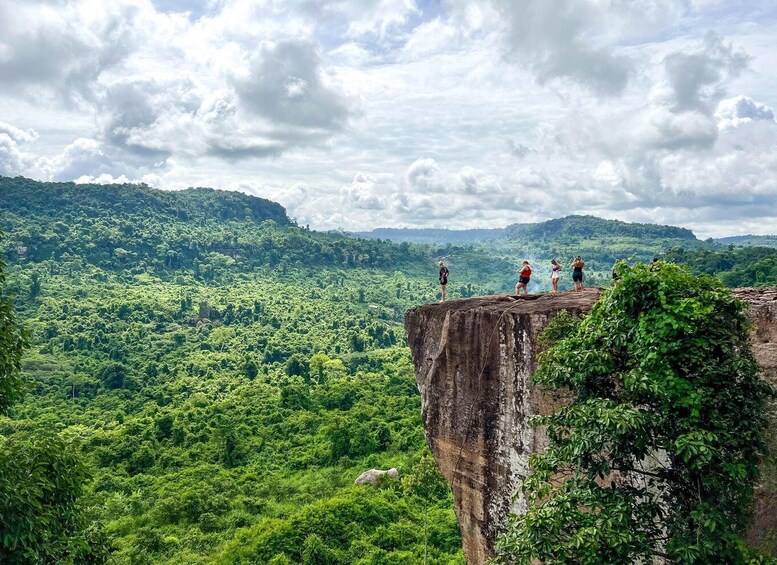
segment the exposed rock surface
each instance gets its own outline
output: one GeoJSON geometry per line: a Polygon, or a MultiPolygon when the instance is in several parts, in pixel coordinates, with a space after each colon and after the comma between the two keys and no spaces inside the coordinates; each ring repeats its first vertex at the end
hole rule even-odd
{"type": "MultiPolygon", "coordinates": [[[[542,433],[528,426],[528,418],[536,414],[547,414],[555,409],[554,401],[529,383],[536,366],[539,335],[551,318],[562,309],[575,314],[589,310],[598,299],[599,291],[592,289],[579,293],[574,292],[518,298],[508,295],[498,295],[452,301],[415,308],[406,315],[406,328],[414,362],[417,383],[422,396],[423,421],[427,439],[440,470],[452,487],[455,508],[464,540],[464,550],[469,564],[482,564],[492,553],[493,545],[508,513],[525,510],[525,501],[514,497],[527,470],[530,455],[545,448],[546,440],[542,433]]],[[[777,386],[777,288],[765,289],[738,289],[735,293],[751,305],[751,318],[755,324],[754,350],[768,380],[777,386]]],[[[754,523],[749,532],[750,542],[758,545],[771,544],[771,550],[777,551],[777,465],[772,459],[764,462],[764,479],[758,489],[754,523]]]]}
{"type": "Polygon", "coordinates": [[[364,472],[356,479],[354,484],[358,485],[369,484],[377,484],[385,475],[392,479],[398,479],[399,474],[396,468],[392,468],[388,470],[371,469],[364,472]]]}

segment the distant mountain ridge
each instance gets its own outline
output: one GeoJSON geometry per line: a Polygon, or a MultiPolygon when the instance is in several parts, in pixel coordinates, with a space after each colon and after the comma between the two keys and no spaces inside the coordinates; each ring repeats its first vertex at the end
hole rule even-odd
{"type": "Polygon", "coordinates": [[[403,228],[378,228],[367,232],[356,232],[351,235],[369,239],[384,239],[399,242],[434,244],[461,244],[498,239],[504,236],[504,228],[486,229],[451,230],[447,229],[403,228]]]}
{"type": "Polygon", "coordinates": [[[753,246],[772,247],[777,248],[777,235],[743,235],[741,236],[732,236],[715,239],[714,241],[724,244],[732,244],[738,246],[744,246],[748,247],[753,246]]]}
{"type": "Polygon", "coordinates": [[[0,240],[0,256],[10,261],[42,262],[47,260],[85,262],[108,270],[167,273],[189,269],[207,278],[232,270],[247,272],[259,266],[279,266],[283,272],[288,266],[303,265],[358,267],[394,267],[400,264],[431,262],[429,249],[374,240],[358,239],[334,232],[316,232],[296,225],[280,204],[240,192],[199,188],[171,191],[135,184],[107,185],[43,182],[21,177],[0,177],[0,230],[5,234],[0,240]]]}
{"type": "Polygon", "coordinates": [[[275,202],[236,191],[228,191],[209,188],[188,188],[184,190],[160,190],[140,184],[78,184],[70,182],[40,182],[22,177],[0,177],[0,209],[27,215],[58,217],[70,214],[94,218],[108,212],[116,214],[137,214],[141,209],[146,217],[152,216],[158,219],[167,218],[180,221],[233,220],[251,220],[257,222],[272,220],[281,225],[291,225],[284,207],[275,202]]]}
{"type": "Polygon", "coordinates": [[[511,224],[504,228],[459,230],[437,229],[422,229],[380,228],[367,232],[359,232],[353,235],[366,238],[388,239],[393,241],[434,244],[455,244],[494,240],[517,240],[524,241],[551,238],[633,237],[638,238],[685,240],[695,242],[699,240],[690,229],[665,225],[623,222],[618,220],[608,220],[589,215],[572,215],[537,223],[511,224]]]}

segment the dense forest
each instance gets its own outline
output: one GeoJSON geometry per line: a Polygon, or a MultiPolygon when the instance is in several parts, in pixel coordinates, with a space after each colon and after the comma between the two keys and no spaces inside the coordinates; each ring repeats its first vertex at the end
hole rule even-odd
{"type": "MultiPolygon", "coordinates": [[[[662,252],[701,271],[720,257],[715,273],[742,273],[723,282],[738,285],[753,273],[753,284],[776,283],[775,256],[757,248],[703,248],[688,230],[571,217],[545,228],[508,228],[514,236],[489,243],[428,245],[317,232],[296,225],[277,204],[247,195],[199,188],[170,193],[136,185],[81,185],[0,178],[0,255],[7,264],[2,296],[10,296],[28,337],[20,368],[28,390],[0,418],[0,470],[24,476],[18,462],[58,445],[78,502],[69,509],[79,515],[58,539],[52,528],[49,541],[29,549],[20,563],[99,560],[110,554],[114,563],[421,563],[463,563],[459,534],[448,489],[429,458],[420,419],[420,403],[402,327],[403,312],[417,304],[439,300],[436,261],[444,257],[451,267],[450,298],[510,290],[515,282],[515,266],[526,256],[540,265],[547,259],[585,253],[591,283],[608,284],[610,267],[617,258],[646,259],[662,252]],[[401,478],[371,486],[354,486],[354,478],[367,469],[397,467],[401,478]],[[84,527],[80,538],[72,533],[76,523],[84,527]]],[[[0,557],[21,554],[11,548],[21,536],[6,529],[0,537],[0,557]]],[[[541,267],[536,267],[539,291],[546,285],[541,267]]]]}
{"type": "Polygon", "coordinates": [[[665,260],[688,265],[694,273],[713,275],[727,286],[731,287],[768,286],[777,284],[777,248],[752,246],[740,247],[730,245],[723,249],[706,249],[700,248],[689,250],[678,248],[672,249],[664,255],[665,260]]]}
{"type": "MultiPolygon", "coordinates": [[[[420,402],[400,321],[409,306],[437,299],[432,249],[312,232],[292,224],[279,206],[242,195],[199,189],[170,194],[134,186],[114,187],[40,184],[24,179],[3,179],[1,187],[3,250],[9,262],[6,292],[14,294],[17,313],[27,327],[30,345],[21,364],[30,391],[0,419],[4,446],[33,445],[25,438],[53,434],[63,443],[77,442],[77,453],[67,455],[83,467],[84,489],[78,504],[92,533],[86,537],[121,563],[181,562],[194,563],[418,563],[425,553],[434,563],[461,563],[460,538],[447,487],[429,459],[420,422],[420,402]],[[355,486],[354,479],[366,469],[397,467],[401,477],[375,486],[355,486]],[[199,209],[219,210],[217,219],[197,214],[199,209]],[[60,200],[49,208],[49,190],[60,200]]],[[[75,552],[41,547],[28,561],[74,558],[75,552]]],[[[0,453],[0,467],[9,469],[18,449],[0,453]]],[[[455,294],[483,293],[489,290],[467,282],[455,294]]]]}

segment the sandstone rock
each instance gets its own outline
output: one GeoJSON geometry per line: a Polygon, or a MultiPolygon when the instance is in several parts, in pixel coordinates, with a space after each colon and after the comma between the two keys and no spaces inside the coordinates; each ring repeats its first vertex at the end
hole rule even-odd
{"type": "Polygon", "coordinates": [[[385,475],[392,479],[397,479],[400,475],[395,467],[388,470],[383,470],[371,469],[362,473],[355,481],[355,485],[372,484],[377,484],[385,475]]]}
{"type": "MultiPolygon", "coordinates": [[[[486,296],[418,307],[408,312],[405,323],[422,401],[423,422],[426,436],[439,468],[451,486],[467,559],[470,564],[482,564],[492,554],[494,543],[508,513],[525,511],[525,501],[515,495],[527,470],[530,455],[545,448],[546,440],[541,431],[528,426],[528,417],[552,412],[563,400],[551,398],[530,384],[530,377],[536,367],[539,335],[549,320],[562,309],[576,314],[589,310],[598,299],[598,289],[517,298],[507,295],[486,296]]],[[[750,316],[755,326],[754,351],[767,379],[777,386],[777,288],[765,289],[737,289],[737,295],[750,304],[750,316]]],[[[772,459],[763,462],[763,479],[757,488],[754,522],[748,534],[750,543],[777,545],[777,463],[772,459]]]]}

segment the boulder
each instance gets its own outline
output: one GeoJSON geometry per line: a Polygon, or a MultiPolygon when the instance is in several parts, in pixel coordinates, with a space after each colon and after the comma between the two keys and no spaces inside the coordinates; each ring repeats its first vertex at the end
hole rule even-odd
{"type": "Polygon", "coordinates": [[[370,484],[374,485],[379,483],[385,475],[392,479],[397,479],[400,475],[395,467],[388,470],[371,469],[362,473],[355,481],[356,485],[370,484]]]}

